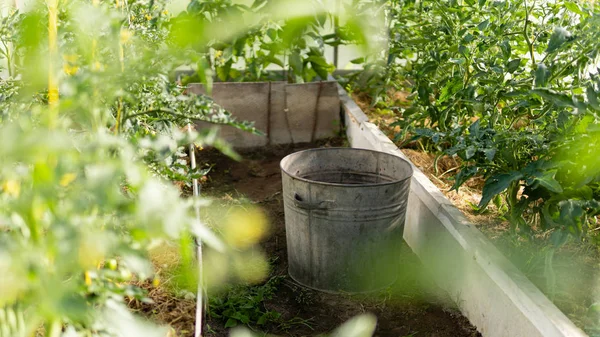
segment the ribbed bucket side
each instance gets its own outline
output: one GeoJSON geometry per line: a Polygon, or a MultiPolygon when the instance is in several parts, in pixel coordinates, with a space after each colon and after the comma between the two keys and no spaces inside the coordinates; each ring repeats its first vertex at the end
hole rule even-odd
{"type": "Polygon", "coordinates": [[[395,281],[398,265],[397,251],[401,242],[412,169],[409,163],[398,157],[375,151],[346,148],[326,148],[301,151],[287,156],[281,161],[289,270],[290,276],[299,283],[315,289],[332,292],[362,292],[375,290],[387,286],[395,281]]]}

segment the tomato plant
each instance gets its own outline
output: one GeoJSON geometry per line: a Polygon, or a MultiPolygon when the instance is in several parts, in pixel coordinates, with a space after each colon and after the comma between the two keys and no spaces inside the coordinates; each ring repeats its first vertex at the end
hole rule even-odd
{"type": "MultiPolygon", "coordinates": [[[[434,1],[388,1],[388,9],[391,13],[389,50],[386,59],[369,66],[381,72],[367,83],[395,83],[396,90],[410,90],[408,107],[390,107],[397,111],[398,120],[391,126],[400,126],[402,130],[395,139],[404,145],[419,139],[429,150],[460,158],[462,163],[453,188],[457,189],[469,178],[478,175],[486,178],[479,207],[483,209],[491,202],[508,204],[506,215],[514,230],[526,234],[535,229],[552,231],[552,243],[562,245],[569,235],[582,240],[595,225],[595,215],[599,212],[598,161],[588,156],[595,143],[598,123],[598,48],[595,42],[600,36],[597,7],[587,2],[550,3],[523,0],[511,1],[464,0],[444,2],[434,1]]],[[[382,95],[386,92],[375,85],[374,95],[382,95]]]]}
{"type": "MultiPolygon", "coordinates": [[[[339,15],[334,14],[340,10],[331,6],[333,2],[307,1],[304,9],[300,8],[298,14],[292,17],[274,17],[270,14],[277,3],[264,0],[257,0],[247,6],[229,0],[217,1],[194,0],[189,3],[186,13],[179,19],[184,20],[200,17],[209,23],[217,23],[228,17],[236,16],[249,17],[252,23],[247,30],[233,38],[223,38],[215,37],[212,42],[206,45],[196,45],[196,49],[203,57],[198,61],[203,65],[210,65],[214,70],[214,74],[221,81],[238,81],[285,80],[296,83],[309,82],[314,79],[326,80],[328,75],[336,68],[324,57],[324,47],[346,44],[369,45],[366,32],[373,29],[368,21],[360,21],[361,16],[353,16],[357,11],[353,8],[347,9],[344,24],[332,33],[323,35],[323,32],[333,28],[333,23],[339,15]],[[283,76],[272,73],[275,68],[283,71],[283,76]]],[[[205,80],[206,74],[199,73],[187,81],[205,80]]],[[[373,13],[365,10],[369,14],[373,13]]]]}

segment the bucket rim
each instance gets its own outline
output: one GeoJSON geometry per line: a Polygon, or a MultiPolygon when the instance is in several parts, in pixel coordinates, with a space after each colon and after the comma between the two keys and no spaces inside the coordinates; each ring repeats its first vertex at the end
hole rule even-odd
{"type": "Polygon", "coordinates": [[[287,155],[281,159],[279,164],[281,171],[291,178],[313,184],[317,184],[326,186],[349,187],[359,188],[364,187],[372,187],[390,185],[401,183],[412,178],[414,173],[414,169],[411,162],[399,156],[385,152],[367,149],[346,147],[328,147],[326,148],[314,148],[297,151],[287,155]],[[290,157],[306,152],[323,151],[332,151],[330,150],[353,151],[358,151],[375,153],[379,155],[391,156],[407,164],[409,171],[407,177],[403,179],[396,180],[377,183],[351,184],[337,183],[325,182],[303,178],[292,174],[285,170],[283,166],[284,161],[289,160],[290,157]]]}

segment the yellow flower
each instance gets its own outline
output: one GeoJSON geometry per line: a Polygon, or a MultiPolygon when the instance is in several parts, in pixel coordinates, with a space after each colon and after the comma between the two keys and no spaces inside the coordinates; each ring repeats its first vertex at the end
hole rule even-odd
{"type": "Polygon", "coordinates": [[[145,17],[147,20],[151,20],[152,18],[152,16],[148,14],[146,14],[145,17]]]}
{"type": "Polygon", "coordinates": [[[93,66],[93,70],[96,71],[101,71],[103,67],[101,63],[97,61],[95,62],[94,62],[93,66]]]}
{"type": "Polygon", "coordinates": [[[20,194],[20,182],[16,180],[8,180],[3,182],[2,187],[2,191],[7,194],[14,197],[18,197],[20,194]]]}
{"type": "Polygon", "coordinates": [[[120,43],[123,45],[128,43],[133,34],[130,30],[123,28],[120,32],[120,43]]]}
{"type": "Polygon", "coordinates": [[[84,274],[84,281],[87,286],[90,286],[92,282],[90,274],[89,270],[88,272],[87,270],[84,274]]]}
{"type": "Polygon", "coordinates": [[[155,287],[158,287],[160,284],[160,279],[157,275],[156,277],[154,277],[152,281],[152,285],[155,287]]]}
{"type": "Polygon", "coordinates": [[[65,187],[67,186],[76,179],[76,174],[72,173],[66,173],[61,177],[60,182],[59,182],[61,186],[65,187]]]}
{"type": "Polygon", "coordinates": [[[78,66],[72,66],[68,64],[64,64],[63,66],[63,70],[66,74],[71,76],[77,73],[78,69],[78,66]]]}
{"type": "Polygon", "coordinates": [[[165,9],[165,10],[162,11],[162,14],[166,16],[167,15],[169,14],[169,11],[165,9]]]}
{"type": "Polygon", "coordinates": [[[75,64],[78,60],[78,55],[72,54],[64,54],[63,57],[64,62],[63,67],[63,71],[68,75],[73,75],[77,72],[79,67],[75,64]]]}

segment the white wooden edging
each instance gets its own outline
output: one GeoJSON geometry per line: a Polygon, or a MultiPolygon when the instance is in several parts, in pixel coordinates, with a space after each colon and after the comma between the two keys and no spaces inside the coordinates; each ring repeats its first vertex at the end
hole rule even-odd
{"type": "MultiPolygon", "coordinates": [[[[464,216],[420,170],[413,165],[414,173],[412,180],[403,239],[419,257],[439,286],[446,291],[456,303],[461,311],[465,315],[484,337],[582,337],[587,335],[577,327],[536,287],[511,263],[501,254],[487,238],[467,220],[464,216]]],[[[383,151],[408,159],[394,143],[373,124],[341,86],[338,85],[347,137],[352,147],[383,151]]]]}

